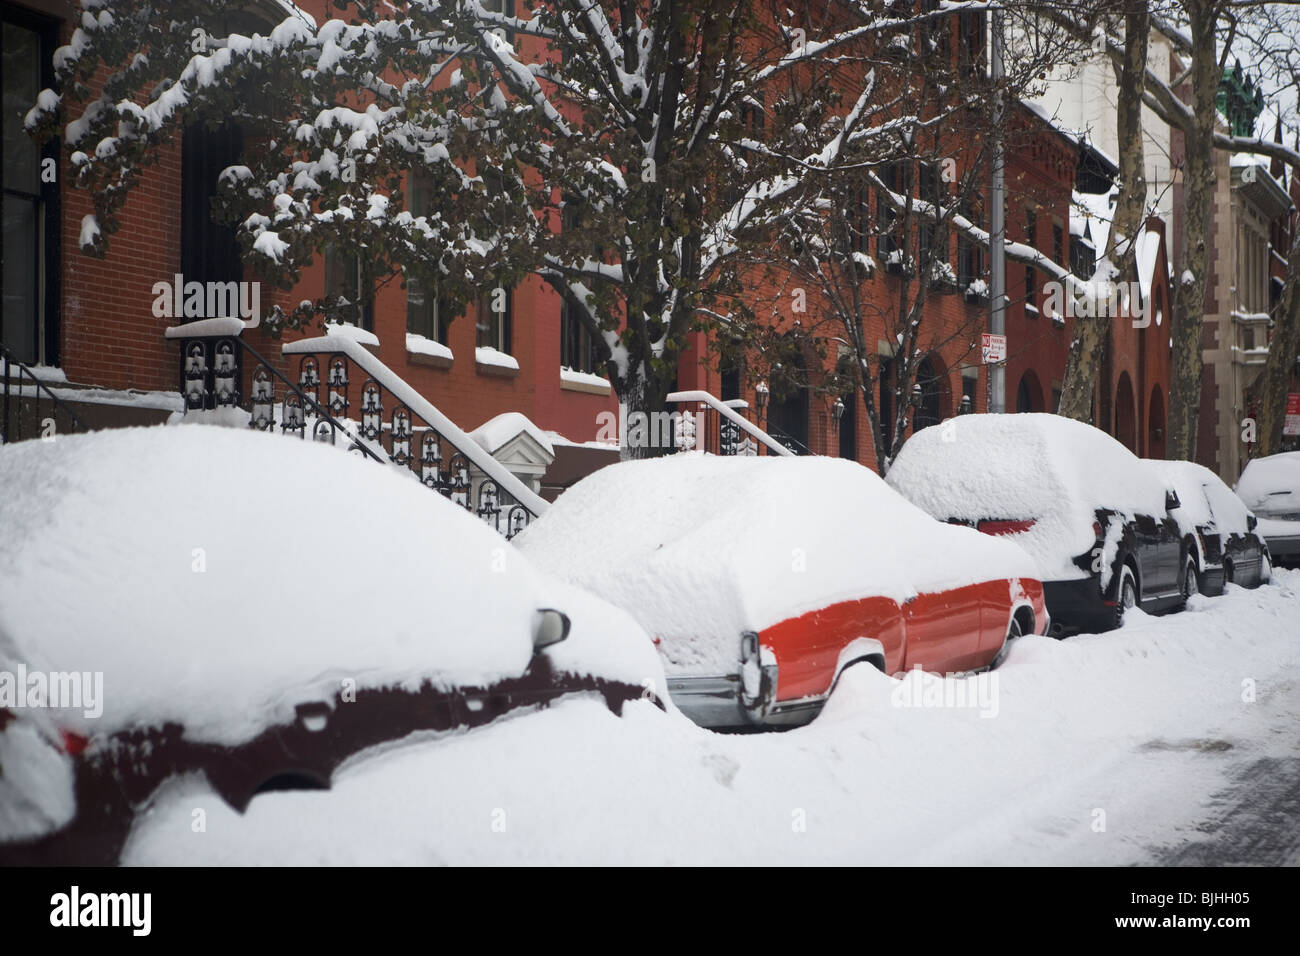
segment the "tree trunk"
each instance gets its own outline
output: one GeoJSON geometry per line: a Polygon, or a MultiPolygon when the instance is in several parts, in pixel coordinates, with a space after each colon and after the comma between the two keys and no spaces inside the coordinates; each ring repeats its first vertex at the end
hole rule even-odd
{"type": "Polygon", "coordinates": [[[1258,454],[1264,456],[1277,453],[1281,448],[1287,401],[1297,354],[1300,349],[1300,235],[1293,242],[1288,256],[1286,284],[1277,311],[1265,369],[1261,377],[1259,391],[1258,454]]]}
{"type": "Polygon", "coordinates": [[[1213,165],[1213,136],[1217,113],[1216,100],[1220,77],[1215,48],[1215,5],[1207,0],[1188,0],[1186,7],[1190,19],[1192,42],[1193,125],[1186,133],[1184,168],[1182,271],[1175,284],[1172,330],[1173,350],[1171,370],[1168,450],[1171,458],[1195,460],[1203,370],[1202,335],[1211,212],[1216,178],[1213,165]]]}
{"type": "MultiPolygon", "coordinates": [[[[1146,191],[1142,104],[1150,27],[1147,0],[1129,0],[1125,15],[1125,53],[1118,81],[1117,124],[1119,147],[1119,173],[1121,188],[1103,258],[1095,278],[1122,279],[1134,273],[1135,243],[1145,220],[1146,191]]],[[[1093,307],[1087,315],[1077,317],[1063,381],[1058,414],[1080,421],[1093,423],[1095,386],[1105,354],[1110,321],[1109,313],[1093,307]]]]}

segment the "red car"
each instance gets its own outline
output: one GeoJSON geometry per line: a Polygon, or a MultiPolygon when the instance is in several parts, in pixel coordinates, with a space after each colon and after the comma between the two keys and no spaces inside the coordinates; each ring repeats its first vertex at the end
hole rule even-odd
{"type": "Polygon", "coordinates": [[[872,472],[856,463],[830,458],[718,457],[695,453],[648,461],[625,462],[599,470],[573,487],[516,541],[535,563],[629,611],[654,638],[663,659],[670,695],[682,711],[705,727],[806,723],[818,713],[845,667],[865,661],[890,674],[914,668],[954,674],[995,665],[1010,639],[1025,633],[1045,634],[1050,623],[1032,559],[1016,544],[938,522],[904,500],[872,472]],[[826,520],[826,502],[836,503],[833,520],[826,520]]]}

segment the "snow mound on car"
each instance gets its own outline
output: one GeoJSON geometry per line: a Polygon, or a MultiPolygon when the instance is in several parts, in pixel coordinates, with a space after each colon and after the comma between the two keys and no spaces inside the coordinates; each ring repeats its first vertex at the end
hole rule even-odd
{"type": "Polygon", "coordinates": [[[1252,460],[1247,464],[1236,485],[1236,492],[1248,506],[1259,511],[1262,515],[1300,512],[1300,452],[1287,452],[1252,460]]]}
{"type": "Polygon", "coordinates": [[[831,458],[721,457],[692,453],[606,466],[575,485],[516,540],[535,564],[628,610],[659,641],[668,672],[727,673],[734,669],[741,634],[841,601],[879,594],[901,602],[915,595],[1004,577],[1033,577],[1033,563],[1017,546],[965,529],[942,525],[905,501],[869,470],[853,462],[831,458]]]}
{"type": "Polygon", "coordinates": [[[1035,519],[1034,527],[1013,537],[1037,561],[1044,580],[1074,579],[1086,576],[1071,560],[1093,548],[1095,510],[1108,507],[1127,518],[1137,513],[1159,516],[1164,513],[1165,482],[1142,466],[1140,460],[1114,439],[1092,426],[1052,414],[1029,413],[1005,415],[968,414],[911,435],[888,473],[888,483],[915,504],[936,518],[977,522],[984,519],[1035,519]]]}
{"type": "Polygon", "coordinates": [[[59,713],[59,725],[91,734],[172,719],[181,722],[189,738],[235,744],[294,714],[295,703],[336,693],[348,677],[364,687],[481,684],[520,674],[530,661],[535,611],[557,604],[526,560],[485,524],[400,472],[325,445],[229,428],[154,428],[109,431],[21,443],[0,450],[0,524],[7,540],[0,554],[0,625],[15,645],[0,670],[103,672],[103,717],[89,719],[80,708],[59,713]]]}
{"type": "Polygon", "coordinates": [[[1197,463],[1184,461],[1147,460],[1143,462],[1176,491],[1180,500],[1180,507],[1171,513],[1183,534],[1195,535],[1200,527],[1213,521],[1222,540],[1230,533],[1244,534],[1248,532],[1249,509],[1211,470],[1197,463]]]}

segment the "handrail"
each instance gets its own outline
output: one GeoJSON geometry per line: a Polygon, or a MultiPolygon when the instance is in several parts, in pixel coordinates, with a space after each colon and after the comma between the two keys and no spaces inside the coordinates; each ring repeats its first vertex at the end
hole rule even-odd
{"type": "Polygon", "coordinates": [[[22,424],[21,401],[23,397],[23,384],[24,376],[29,377],[36,389],[37,416],[39,420],[39,411],[40,393],[44,392],[49,399],[55,416],[61,411],[70,418],[76,430],[85,431],[89,430],[70,407],[70,403],[59,399],[49,387],[45,385],[25,363],[19,359],[0,341],[0,364],[3,364],[3,408],[0,412],[0,444],[7,444],[12,440],[9,417],[11,368],[17,368],[19,406],[18,425],[19,430],[22,424]]]}
{"type": "Polygon", "coordinates": [[[796,453],[780,443],[766,432],[737,413],[710,393],[702,390],[689,390],[670,393],[666,397],[666,402],[679,403],[696,402],[707,405],[728,421],[736,425],[779,455],[793,457],[796,453]]]}
{"type": "Polygon", "coordinates": [[[259,365],[282,382],[302,401],[309,404],[316,417],[324,419],[350,439],[354,446],[375,462],[384,463],[384,460],[344,423],[339,421],[315,398],[305,392],[269,362],[255,349],[241,338],[239,342],[241,347],[258,361],[259,365]]]}
{"type": "Polygon", "coordinates": [[[453,445],[457,451],[536,517],[544,513],[550,505],[525,484],[390,368],[358,342],[345,336],[327,335],[286,343],[281,350],[284,355],[343,354],[453,445]]]}

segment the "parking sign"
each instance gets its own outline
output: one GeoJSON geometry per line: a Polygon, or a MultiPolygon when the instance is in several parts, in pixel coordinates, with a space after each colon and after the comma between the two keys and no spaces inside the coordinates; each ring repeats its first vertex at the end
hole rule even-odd
{"type": "Polygon", "coordinates": [[[981,342],[982,364],[993,364],[1005,362],[1007,353],[1007,338],[1005,334],[983,333],[981,342]]]}
{"type": "Polygon", "coordinates": [[[1300,436],[1300,393],[1289,393],[1283,432],[1284,436],[1300,436]]]}

